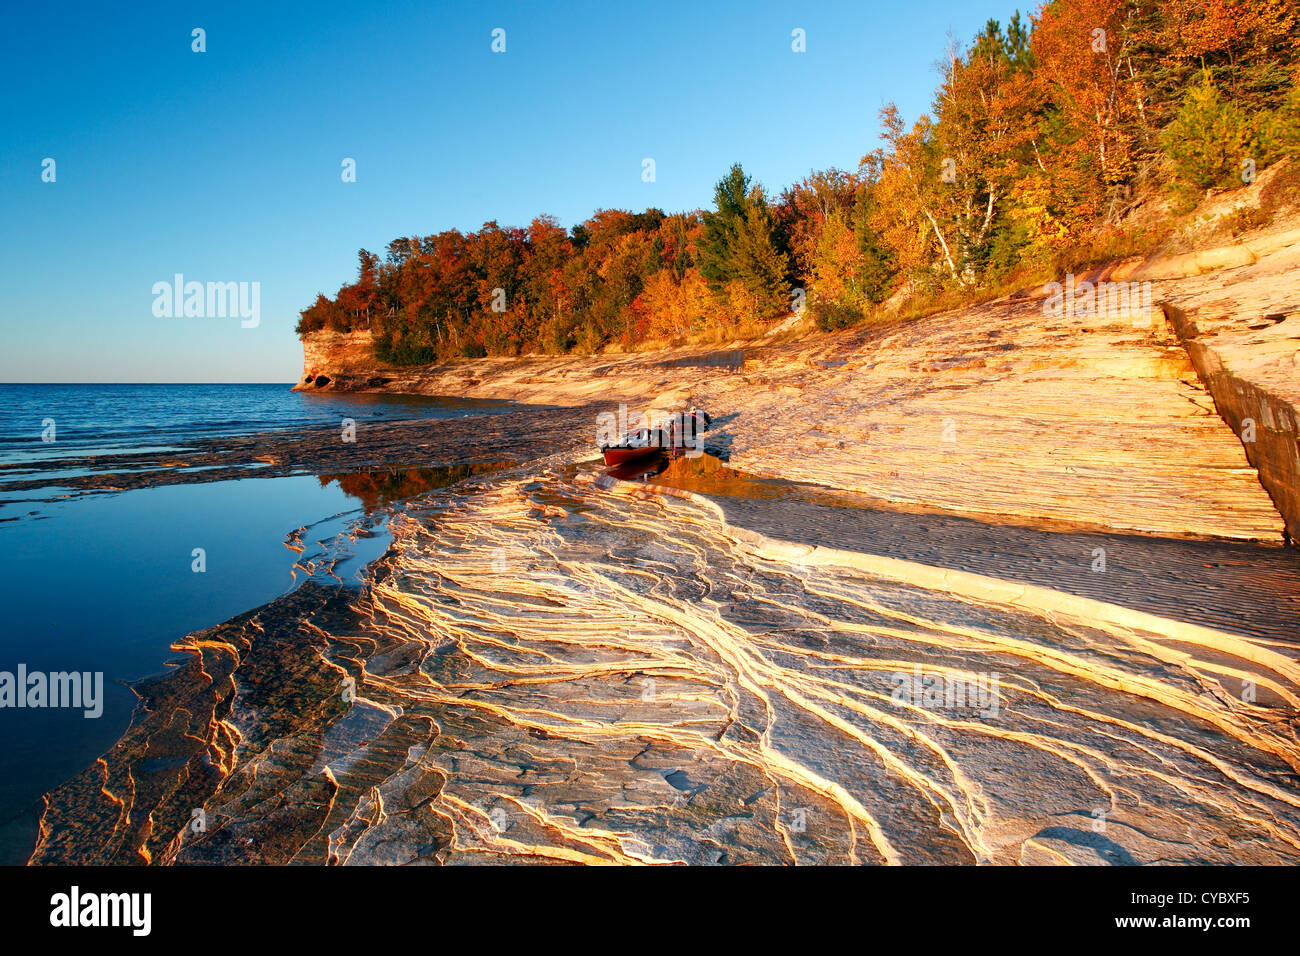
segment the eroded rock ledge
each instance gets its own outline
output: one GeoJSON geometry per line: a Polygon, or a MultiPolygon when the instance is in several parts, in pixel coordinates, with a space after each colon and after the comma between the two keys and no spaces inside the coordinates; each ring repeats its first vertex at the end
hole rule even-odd
{"type": "Polygon", "coordinates": [[[1245,453],[1285,521],[1291,543],[1300,542],[1300,298],[1300,247],[1299,243],[1268,256],[1249,267],[1232,269],[1176,284],[1165,304],[1165,311],[1203,381],[1207,384],[1220,414],[1242,441],[1245,453]]]}
{"type": "Polygon", "coordinates": [[[1169,322],[1157,308],[1146,322],[1131,314],[1047,316],[1042,289],[926,318],[829,334],[808,331],[792,342],[755,341],[724,351],[681,348],[650,353],[479,359],[412,368],[385,367],[368,360],[368,333],[318,333],[307,338],[305,378],[324,387],[509,399],[532,403],[673,409],[689,402],[705,405],[717,418],[715,440],[738,466],[753,474],[856,490],[895,503],[1029,523],[1055,522],[1153,534],[1280,542],[1297,536],[1296,383],[1294,314],[1300,307],[1300,233],[1291,222],[1242,242],[1240,255],[1197,253],[1187,262],[1168,256],[1111,265],[1088,278],[1151,283],[1153,301],[1170,303],[1169,322]],[[1203,350],[1211,350],[1231,373],[1216,386],[1203,350]],[[1246,417],[1257,423],[1254,448],[1239,439],[1246,417]]]}

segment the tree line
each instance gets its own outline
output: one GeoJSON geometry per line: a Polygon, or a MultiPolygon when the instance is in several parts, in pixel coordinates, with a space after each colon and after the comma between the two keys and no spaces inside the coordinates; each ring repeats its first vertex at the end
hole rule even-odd
{"type": "Polygon", "coordinates": [[[477,231],[395,239],[380,257],[361,249],[358,278],[303,310],[297,331],[371,329],[378,359],[399,364],[418,364],[456,357],[594,351],[605,346],[743,338],[806,306],[822,329],[845,327],[879,315],[891,299],[978,291],[1060,261],[1064,253],[1138,230],[1136,210],[1159,206],[1176,214],[1189,211],[1206,191],[1240,185],[1300,145],[1300,15],[1293,0],[1052,0],[1027,19],[1015,14],[1005,26],[991,19],[971,42],[947,49],[930,111],[909,124],[892,103],[880,111],[881,146],[863,156],[857,170],[818,170],[773,197],[735,164],[716,184],[711,209],[687,212],[602,210],[566,231],[553,216],[539,216],[523,229],[487,222],[477,231]]]}

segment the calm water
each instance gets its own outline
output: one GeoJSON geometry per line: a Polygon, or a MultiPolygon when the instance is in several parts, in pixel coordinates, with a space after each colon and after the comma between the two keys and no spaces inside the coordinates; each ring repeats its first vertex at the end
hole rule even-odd
{"type": "Polygon", "coordinates": [[[508,402],[374,394],[293,393],[287,384],[167,384],[51,385],[0,384],[0,464],[24,463],[103,451],[128,451],[147,447],[174,446],[199,438],[335,424],[345,416],[358,422],[456,417],[506,410],[515,406],[508,402]],[[54,441],[42,440],[52,419],[54,441]]]}
{"type": "MultiPolygon", "coordinates": [[[[366,517],[363,499],[336,481],[300,476],[167,486],[57,500],[57,493],[21,492],[23,499],[44,498],[38,510],[0,523],[0,671],[103,672],[102,715],[88,719],[81,710],[0,707],[0,863],[23,862],[35,836],[33,807],[42,794],[96,760],[127,728],[135,699],[124,683],[158,672],[176,655],[168,646],[186,633],[219,623],[285,593],[305,576],[295,565],[340,555],[334,569],[346,582],[388,545],[382,524],[358,539],[351,530],[376,520],[366,517]],[[286,547],[286,537],[300,528],[303,555],[286,547]],[[205,570],[195,571],[194,549],[203,548],[205,570]]],[[[31,477],[24,465],[68,456],[182,445],[197,438],[337,423],[342,416],[365,421],[460,417],[506,410],[512,403],[378,395],[303,395],[280,385],[0,385],[0,464],[0,498],[4,497],[3,477],[31,477]],[[54,418],[57,441],[41,442],[42,420],[54,418]]],[[[59,471],[42,469],[55,489],[59,471]]]]}

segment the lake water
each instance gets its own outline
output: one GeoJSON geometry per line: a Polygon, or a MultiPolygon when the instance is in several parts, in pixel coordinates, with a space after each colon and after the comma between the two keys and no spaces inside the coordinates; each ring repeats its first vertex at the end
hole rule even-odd
{"type": "Polygon", "coordinates": [[[332,572],[347,582],[388,544],[381,518],[367,518],[364,498],[335,480],[308,475],[180,485],[59,498],[59,473],[47,463],[62,457],[178,446],[197,439],[337,423],[344,416],[360,422],[471,416],[514,407],[509,403],[376,395],[314,395],[290,392],[288,385],[0,385],[0,467],[0,542],[0,601],[6,612],[0,630],[0,672],[103,672],[102,713],[94,718],[75,708],[0,708],[0,864],[21,862],[31,847],[35,822],[32,811],[41,794],[96,760],[126,729],[136,699],[125,683],[160,671],[175,655],[170,643],[192,631],[213,625],[282,595],[305,577],[303,567],[333,551],[332,572]],[[51,486],[14,494],[23,504],[4,509],[3,479],[31,478],[42,461],[51,486]],[[54,419],[55,441],[41,441],[45,419],[54,419]],[[352,530],[374,524],[367,534],[356,538],[352,530]]]}
{"type": "Polygon", "coordinates": [[[46,385],[0,384],[0,465],[27,463],[98,452],[119,452],[180,445],[195,439],[336,424],[345,416],[359,423],[428,418],[447,418],[501,411],[516,407],[509,402],[417,396],[293,392],[287,384],[50,384],[46,385]]]}

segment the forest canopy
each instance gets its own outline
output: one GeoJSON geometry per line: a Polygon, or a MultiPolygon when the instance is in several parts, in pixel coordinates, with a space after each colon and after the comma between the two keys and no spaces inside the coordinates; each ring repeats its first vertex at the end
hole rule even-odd
{"type": "Polygon", "coordinates": [[[875,315],[892,296],[979,290],[1026,269],[1056,262],[1062,251],[1104,232],[1122,232],[1133,210],[1154,197],[1185,210],[1207,191],[1241,185],[1269,164],[1300,149],[1300,15],[1293,0],[1051,0],[1028,19],[1015,14],[1005,26],[992,19],[968,44],[947,49],[930,112],[909,123],[891,103],[879,112],[881,146],[863,155],[856,170],[817,170],[773,197],[736,163],[718,180],[709,210],[674,213],[602,209],[566,231],[553,216],[540,215],[524,228],[486,222],[479,230],[394,239],[381,257],[361,249],[357,279],[303,309],[297,331],[370,329],[379,360],[417,365],[450,358],[584,351],[654,342],[739,338],[806,306],[824,329],[849,326],[875,315]]]}

